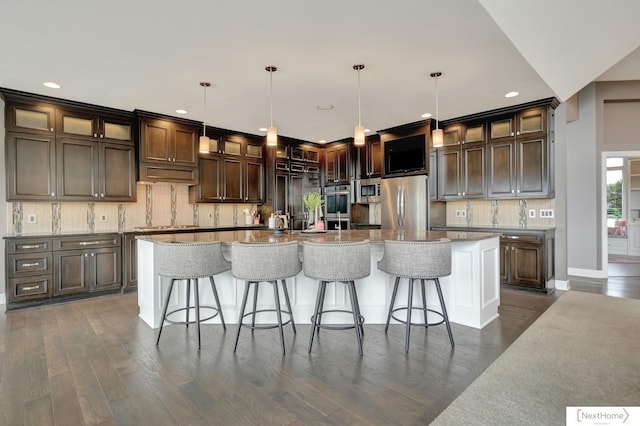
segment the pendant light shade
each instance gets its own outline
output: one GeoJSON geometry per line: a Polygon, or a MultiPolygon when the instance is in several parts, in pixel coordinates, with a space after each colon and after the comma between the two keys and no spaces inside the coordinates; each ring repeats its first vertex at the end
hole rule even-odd
{"type": "Polygon", "coordinates": [[[438,96],[438,92],[437,79],[443,74],[440,72],[434,72],[429,75],[435,79],[435,87],[436,109],[436,129],[432,133],[432,146],[435,148],[442,147],[444,143],[443,140],[443,130],[439,128],[439,115],[438,96]]]}
{"type": "Polygon", "coordinates": [[[203,132],[199,139],[199,153],[208,153],[210,145],[210,140],[208,136],[206,136],[206,113],[207,109],[206,94],[207,88],[211,86],[211,83],[207,82],[200,82],[200,86],[204,87],[204,111],[203,132]]]}
{"type": "Polygon", "coordinates": [[[365,143],[365,128],[361,124],[361,102],[360,75],[360,71],[366,66],[363,64],[357,64],[353,65],[353,69],[358,72],[358,124],[355,128],[354,135],[354,146],[363,146],[365,143]]]}
{"type": "Polygon", "coordinates": [[[277,129],[273,125],[273,95],[272,76],[273,72],[277,71],[277,66],[266,66],[265,70],[269,72],[270,76],[270,125],[267,130],[267,146],[277,146],[277,129]]]}

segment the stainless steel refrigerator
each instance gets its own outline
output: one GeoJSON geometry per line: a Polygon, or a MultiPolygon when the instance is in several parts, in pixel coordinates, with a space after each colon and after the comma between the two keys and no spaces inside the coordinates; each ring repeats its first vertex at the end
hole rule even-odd
{"type": "Polygon", "coordinates": [[[380,192],[381,198],[381,228],[385,229],[419,231],[425,231],[429,230],[429,211],[430,205],[428,176],[424,175],[411,176],[382,179],[380,192]]]}

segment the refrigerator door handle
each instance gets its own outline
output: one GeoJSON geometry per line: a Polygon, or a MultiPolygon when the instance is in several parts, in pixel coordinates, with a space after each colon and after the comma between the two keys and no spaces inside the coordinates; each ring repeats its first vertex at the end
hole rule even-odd
{"type": "Polygon", "coordinates": [[[404,184],[402,184],[400,190],[400,211],[401,229],[404,229],[405,225],[405,218],[406,220],[405,213],[405,189],[404,184]]]}

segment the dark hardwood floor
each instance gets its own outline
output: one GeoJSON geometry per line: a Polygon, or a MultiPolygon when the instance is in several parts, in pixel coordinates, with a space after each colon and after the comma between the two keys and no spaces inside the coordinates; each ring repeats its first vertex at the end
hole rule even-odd
{"type": "Polygon", "coordinates": [[[428,424],[492,363],[527,327],[559,297],[559,291],[549,295],[503,289],[499,319],[480,330],[452,324],[456,347],[451,350],[445,328],[413,329],[409,355],[404,352],[404,326],[394,325],[386,336],[382,325],[365,325],[364,356],[359,357],[353,331],[322,331],[310,356],[306,350],[309,327],[301,324],[295,337],[289,328],[286,332],[287,356],[281,356],[276,330],[242,333],[237,355],[233,354],[235,324],[224,333],[219,325],[203,325],[202,351],[197,351],[195,327],[166,326],[159,347],[155,345],[155,332],[137,317],[137,294],[131,293],[0,314],[0,425],[193,425],[382,424],[428,424]]]}

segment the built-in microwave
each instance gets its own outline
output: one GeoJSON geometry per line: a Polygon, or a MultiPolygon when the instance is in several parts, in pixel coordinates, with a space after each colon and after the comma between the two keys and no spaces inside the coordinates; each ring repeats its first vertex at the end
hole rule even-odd
{"type": "Polygon", "coordinates": [[[356,203],[361,204],[380,203],[380,196],[381,178],[375,178],[373,179],[366,179],[356,180],[355,186],[356,203]]]}

